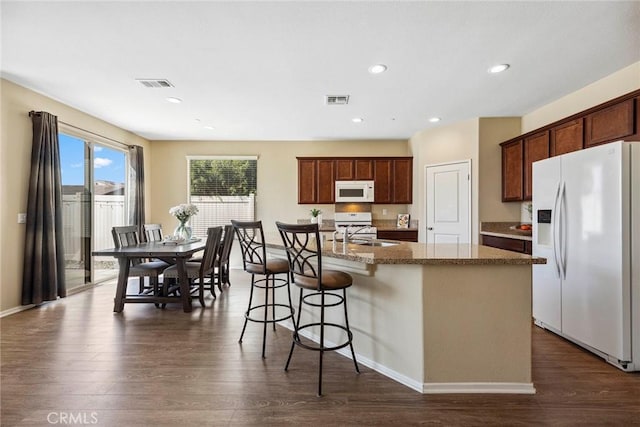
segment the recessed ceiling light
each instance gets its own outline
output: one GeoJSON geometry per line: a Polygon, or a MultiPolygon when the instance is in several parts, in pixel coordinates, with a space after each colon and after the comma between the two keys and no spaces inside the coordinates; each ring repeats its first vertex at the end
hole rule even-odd
{"type": "Polygon", "coordinates": [[[438,122],[442,119],[438,117],[431,117],[433,118],[429,118],[429,122],[434,123],[438,122]]]}
{"type": "Polygon", "coordinates": [[[499,73],[504,71],[508,69],[511,66],[508,64],[499,64],[494,66],[493,66],[487,71],[490,73],[499,73]]]}
{"type": "Polygon", "coordinates": [[[179,98],[173,97],[167,97],[166,100],[167,101],[171,103],[179,104],[183,101],[179,98]]]}
{"type": "Polygon", "coordinates": [[[367,70],[372,74],[379,74],[384,72],[387,70],[387,66],[383,64],[377,64],[372,66],[367,70]]]}
{"type": "Polygon", "coordinates": [[[204,126],[204,129],[210,130],[214,130],[215,128],[214,126],[206,125],[208,126],[204,126]]]}
{"type": "Polygon", "coordinates": [[[360,123],[364,121],[364,119],[363,118],[359,118],[357,117],[352,119],[352,122],[356,123],[360,123]]]}

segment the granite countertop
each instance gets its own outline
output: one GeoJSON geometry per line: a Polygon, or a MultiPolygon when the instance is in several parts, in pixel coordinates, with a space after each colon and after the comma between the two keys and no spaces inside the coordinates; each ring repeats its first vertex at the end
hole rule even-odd
{"type": "MultiPolygon", "coordinates": [[[[417,221],[410,221],[410,228],[397,228],[395,220],[376,220],[372,220],[372,225],[375,226],[378,230],[389,231],[418,231],[417,221]]],[[[335,224],[333,219],[324,219],[319,229],[320,232],[331,232],[335,231],[335,224]]],[[[297,222],[299,224],[306,224],[310,223],[310,220],[306,219],[298,219],[297,222]]]]}
{"type": "MultiPolygon", "coordinates": [[[[342,242],[325,241],[322,253],[323,257],[327,257],[347,260],[369,264],[411,264],[434,265],[519,265],[542,264],[546,263],[546,259],[485,246],[466,244],[431,244],[391,241],[375,239],[373,241],[393,243],[391,246],[369,246],[350,243],[345,246],[342,242]]],[[[279,234],[265,234],[267,247],[279,249],[285,248],[279,234]]]]}
{"type": "Polygon", "coordinates": [[[523,230],[512,229],[512,227],[522,224],[519,222],[482,222],[481,227],[480,234],[484,235],[507,238],[521,240],[532,241],[532,234],[531,230],[527,231],[523,230]]]}

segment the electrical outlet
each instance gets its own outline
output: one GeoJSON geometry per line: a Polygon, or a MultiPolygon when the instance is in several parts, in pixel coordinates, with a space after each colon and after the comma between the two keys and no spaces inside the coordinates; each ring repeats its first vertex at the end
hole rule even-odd
{"type": "Polygon", "coordinates": [[[19,224],[23,224],[26,223],[26,219],[27,215],[26,213],[18,213],[18,222],[19,224]]]}
{"type": "Polygon", "coordinates": [[[388,212],[389,211],[385,208],[386,209],[382,209],[382,214],[386,216],[388,212]]]}

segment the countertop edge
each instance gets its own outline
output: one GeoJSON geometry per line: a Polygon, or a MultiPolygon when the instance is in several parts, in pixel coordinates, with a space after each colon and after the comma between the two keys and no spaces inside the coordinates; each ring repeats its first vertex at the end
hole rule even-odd
{"type": "MultiPolygon", "coordinates": [[[[517,254],[509,252],[509,256],[501,257],[456,258],[449,257],[411,258],[400,257],[378,258],[373,258],[369,256],[361,256],[356,252],[351,252],[348,245],[346,252],[336,251],[328,247],[323,248],[322,255],[328,258],[339,259],[371,265],[435,265],[439,266],[456,265],[522,265],[545,264],[547,259],[521,254],[517,254]]],[[[283,244],[268,242],[265,244],[269,248],[284,250],[283,244]]],[[[420,243],[414,243],[398,242],[399,245],[411,245],[420,243]]],[[[353,249],[361,249],[357,245],[353,249]]]]}
{"type": "Polygon", "coordinates": [[[500,237],[519,240],[532,241],[532,236],[523,235],[517,234],[511,234],[495,232],[482,231],[481,230],[480,235],[485,235],[489,236],[500,237]]]}

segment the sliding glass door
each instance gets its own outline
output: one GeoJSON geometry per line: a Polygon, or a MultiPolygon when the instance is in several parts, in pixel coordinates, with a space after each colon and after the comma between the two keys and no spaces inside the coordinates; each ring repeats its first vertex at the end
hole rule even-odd
{"type": "Polygon", "coordinates": [[[63,204],[63,235],[65,250],[67,288],[70,290],[87,284],[94,283],[114,277],[117,273],[117,264],[113,258],[92,258],[91,251],[113,247],[113,242],[110,232],[113,225],[126,225],[126,177],[127,155],[125,151],[85,138],[59,133],[63,204]]]}

